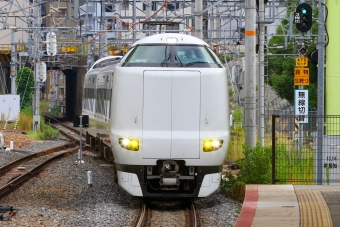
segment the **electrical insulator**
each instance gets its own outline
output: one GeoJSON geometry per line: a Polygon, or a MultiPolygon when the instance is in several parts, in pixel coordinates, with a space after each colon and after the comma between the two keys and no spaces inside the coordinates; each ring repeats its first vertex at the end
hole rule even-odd
{"type": "Polygon", "coordinates": [[[55,56],[57,53],[57,49],[56,34],[53,32],[48,32],[46,36],[46,49],[47,55],[51,56],[55,56]]]}

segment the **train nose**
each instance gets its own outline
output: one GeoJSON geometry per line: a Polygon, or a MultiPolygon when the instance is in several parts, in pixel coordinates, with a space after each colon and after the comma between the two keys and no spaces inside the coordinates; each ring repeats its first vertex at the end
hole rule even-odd
{"type": "Polygon", "coordinates": [[[143,111],[143,158],[199,158],[199,147],[200,111],[201,73],[198,71],[145,71],[143,80],[144,84],[143,111]]]}

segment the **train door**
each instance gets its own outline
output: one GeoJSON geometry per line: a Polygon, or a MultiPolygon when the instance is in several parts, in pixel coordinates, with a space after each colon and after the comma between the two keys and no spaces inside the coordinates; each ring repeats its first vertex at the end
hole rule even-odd
{"type": "Polygon", "coordinates": [[[175,159],[194,158],[199,158],[199,152],[200,106],[200,72],[196,71],[144,71],[144,92],[143,115],[143,158],[149,158],[166,159],[171,158],[175,159]]]}

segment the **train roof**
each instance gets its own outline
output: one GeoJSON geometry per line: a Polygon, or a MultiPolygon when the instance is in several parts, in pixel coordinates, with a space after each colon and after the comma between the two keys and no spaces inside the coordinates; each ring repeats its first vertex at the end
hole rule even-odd
{"type": "Polygon", "coordinates": [[[170,43],[179,44],[190,44],[203,45],[208,46],[207,43],[200,39],[196,37],[189,35],[182,34],[178,33],[161,33],[163,34],[159,34],[146,37],[134,43],[133,46],[143,44],[162,44],[162,43],[166,44],[170,43]]]}
{"type": "Polygon", "coordinates": [[[98,74],[101,73],[110,72],[114,71],[116,64],[112,64],[114,65],[111,65],[104,67],[99,70],[98,74]]]}
{"type": "Polygon", "coordinates": [[[89,70],[89,71],[93,69],[96,65],[101,63],[102,62],[109,60],[119,60],[124,56],[109,56],[102,58],[96,61],[89,70]]]}

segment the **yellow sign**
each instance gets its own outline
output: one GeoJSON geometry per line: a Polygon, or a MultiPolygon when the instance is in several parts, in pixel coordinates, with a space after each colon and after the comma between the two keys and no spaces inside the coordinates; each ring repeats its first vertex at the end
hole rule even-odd
{"type": "Polygon", "coordinates": [[[294,85],[297,86],[304,86],[309,85],[309,68],[295,68],[294,71],[294,85]]]}
{"type": "Polygon", "coordinates": [[[297,86],[305,86],[309,85],[309,77],[299,77],[295,76],[294,79],[294,85],[297,86]]]}
{"type": "Polygon", "coordinates": [[[309,68],[295,68],[294,71],[294,76],[305,77],[309,77],[309,68]]]}
{"type": "Polygon", "coordinates": [[[296,58],[296,66],[301,67],[307,67],[308,65],[308,58],[296,58]]]}

